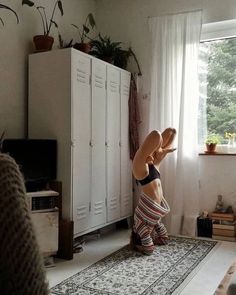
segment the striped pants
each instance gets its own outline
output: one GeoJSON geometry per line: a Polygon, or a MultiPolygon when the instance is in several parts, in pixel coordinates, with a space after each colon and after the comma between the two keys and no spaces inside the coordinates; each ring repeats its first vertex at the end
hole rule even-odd
{"type": "Polygon", "coordinates": [[[134,218],[133,233],[136,238],[137,244],[141,244],[143,253],[149,255],[153,253],[154,249],[154,245],[166,244],[168,237],[167,232],[165,227],[161,221],[161,218],[165,216],[170,210],[169,206],[166,200],[163,198],[160,205],[151,199],[143,193],[142,193],[140,197],[139,202],[135,210],[134,214],[134,218]]]}

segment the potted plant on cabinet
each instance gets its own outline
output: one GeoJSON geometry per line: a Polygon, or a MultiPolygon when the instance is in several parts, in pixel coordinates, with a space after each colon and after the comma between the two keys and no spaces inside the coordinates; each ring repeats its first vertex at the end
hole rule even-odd
{"type": "Polygon", "coordinates": [[[218,145],[221,141],[221,137],[219,135],[212,133],[213,134],[209,134],[206,139],[205,142],[207,150],[206,153],[213,154],[214,154],[216,149],[217,143],[218,145]]]}
{"type": "Polygon", "coordinates": [[[118,48],[116,51],[114,59],[114,65],[121,68],[126,70],[128,62],[132,56],[137,66],[137,72],[139,76],[142,76],[142,74],[140,66],[137,58],[134,52],[130,46],[128,49],[128,50],[118,48]]]}
{"type": "Polygon", "coordinates": [[[99,39],[97,40],[93,40],[91,43],[92,48],[90,54],[105,61],[113,64],[114,62],[115,57],[118,50],[121,50],[120,44],[122,43],[120,42],[112,42],[110,38],[111,37],[104,36],[106,37],[102,37],[99,33],[99,39]]]}
{"type": "Polygon", "coordinates": [[[91,14],[90,12],[86,18],[85,22],[82,26],[82,31],[77,25],[73,24],[71,25],[73,26],[78,30],[80,38],[80,42],[79,43],[75,43],[73,47],[77,49],[86,53],[89,53],[91,48],[91,46],[90,42],[85,42],[85,40],[86,38],[91,40],[91,38],[87,35],[89,34],[91,29],[93,29],[96,25],[92,12],[91,14]]]}
{"type": "MultiPolygon", "coordinates": [[[[10,11],[15,15],[17,22],[18,23],[19,23],[19,19],[17,13],[11,8],[10,7],[3,4],[0,4],[0,9],[5,9],[10,11]]],[[[2,24],[3,26],[4,24],[3,19],[0,17],[0,21],[2,24]]]]}
{"type": "Polygon", "coordinates": [[[54,19],[55,12],[57,7],[58,7],[62,16],[64,14],[61,0],[57,0],[54,5],[50,20],[47,16],[45,11],[45,7],[41,6],[36,6],[34,2],[30,0],[22,0],[22,5],[27,5],[30,7],[34,7],[38,12],[40,16],[42,22],[43,28],[43,35],[38,35],[34,36],[33,40],[35,45],[36,51],[44,51],[51,50],[54,41],[53,37],[49,35],[51,30],[52,26],[53,25],[58,28],[58,26],[54,19]]]}

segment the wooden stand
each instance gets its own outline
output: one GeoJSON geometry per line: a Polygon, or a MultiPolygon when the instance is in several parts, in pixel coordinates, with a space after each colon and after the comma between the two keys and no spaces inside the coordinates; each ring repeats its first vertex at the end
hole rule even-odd
{"type": "Polygon", "coordinates": [[[57,255],[58,259],[59,258],[70,260],[73,259],[73,221],[60,220],[59,223],[59,247],[57,255]]]}

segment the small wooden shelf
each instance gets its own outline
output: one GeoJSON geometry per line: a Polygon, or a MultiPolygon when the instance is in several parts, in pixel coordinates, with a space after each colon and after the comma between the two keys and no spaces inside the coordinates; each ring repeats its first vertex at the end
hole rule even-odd
{"type": "Polygon", "coordinates": [[[26,195],[28,197],[40,197],[55,196],[59,196],[59,193],[57,191],[49,190],[43,190],[43,191],[27,192],[26,195]]]}
{"type": "Polygon", "coordinates": [[[53,212],[57,212],[60,210],[56,207],[54,208],[49,209],[35,210],[31,211],[31,214],[40,213],[46,213],[53,212]]]}

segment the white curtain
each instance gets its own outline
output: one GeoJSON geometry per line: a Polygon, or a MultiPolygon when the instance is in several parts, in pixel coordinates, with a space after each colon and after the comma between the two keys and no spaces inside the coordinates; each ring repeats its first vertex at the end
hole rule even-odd
{"type": "Polygon", "coordinates": [[[149,22],[152,39],[152,61],[151,84],[150,119],[149,130],[156,129],[162,131],[168,127],[174,127],[178,131],[174,145],[178,150],[165,158],[161,166],[161,177],[164,193],[171,207],[171,213],[167,219],[167,226],[171,234],[181,234],[194,236],[196,228],[196,218],[199,213],[199,183],[198,170],[197,129],[199,90],[198,85],[198,52],[200,39],[201,23],[201,11],[191,12],[150,18],[149,22]]]}

